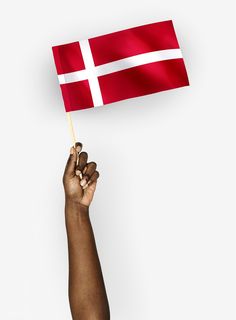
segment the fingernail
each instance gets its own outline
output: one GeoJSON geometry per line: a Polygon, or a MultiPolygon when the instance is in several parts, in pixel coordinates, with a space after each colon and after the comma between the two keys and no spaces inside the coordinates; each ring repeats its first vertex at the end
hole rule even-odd
{"type": "Polygon", "coordinates": [[[78,153],[80,153],[80,152],[82,148],[82,144],[80,142],[76,142],[75,144],[75,148],[78,153]]]}
{"type": "Polygon", "coordinates": [[[81,175],[81,171],[80,170],[76,170],[75,172],[77,176],[80,176],[81,175]]]}
{"type": "Polygon", "coordinates": [[[85,168],[83,170],[83,174],[85,174],[87,169],[87,166],[85,166],[85,168]]]}
{"type": "Polygon", "coordinates": [[[86,179],[82,179],[80,182],[80,184],[83,188],[87,183],[86,179]]]}
{"type": "Polygon", "coordinates": [[[74,154],[74,147],[71,147],[70,152],[71,155],[74,154]]]}
{"type": "Polygon", "coordinates": [[[91,182],[91,180],[89,180],[83,188],[84,189],[88,187],[91,182]]]}

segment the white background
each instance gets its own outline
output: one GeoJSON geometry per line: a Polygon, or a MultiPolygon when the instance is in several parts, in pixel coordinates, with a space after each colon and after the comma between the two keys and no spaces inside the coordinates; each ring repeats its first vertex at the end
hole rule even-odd
{"type": "Polygon", "coordinates": [[[235,167],[235,96],[234,92],[235,54],[233,46],[234,10],[233,1],[148,0],[144,1],[33,1],[6,1],[1,7],[0,19],[1,37],[0,64],[1,111],[0,226],[0,320],[71,320],[67,296],[67,247],[63,213],[64,197],[61,178],[71,143],[50,46],[111,32],[151,22],[173,19],[176,31],[189,75],[191,86],[118,103],[105,107],[74,113],[73,118],[78,136],[91,160],[96,161],[101,175],[94,201],[90,211],[107,288],[113,320],[211,320],[235,320],[235,223],[234,219],[235,167]]]}

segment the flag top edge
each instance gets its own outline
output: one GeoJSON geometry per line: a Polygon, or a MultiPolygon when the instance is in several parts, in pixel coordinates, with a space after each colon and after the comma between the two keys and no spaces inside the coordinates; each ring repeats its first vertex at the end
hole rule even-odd
{"type": "Polygon", "coordinates": [[[174,24],[172,19],[168,19],[168,20],[161,21],[148,23],[147,24],[143,24],[136,26],[132,27],[128,27],[124,29],[120,29],[115,31],[103,34],[101,34],[87,38],[80,38],[79,40],[75,40],[67,43],[63,43],[56,45],[52,45],[51,49],[54,50],[54,48],[58,47],[72,44],[77,43],[79,42],[77,41],[87,40],[88,38],[88,40],[100,37],[107,35],[113,34],[119,32],[120,32],[131,29],[135,29],[140,27],[153,25],[156,24],[166,23],[168,22],[172,24],[172,25],[174,29],[174,24]]]}

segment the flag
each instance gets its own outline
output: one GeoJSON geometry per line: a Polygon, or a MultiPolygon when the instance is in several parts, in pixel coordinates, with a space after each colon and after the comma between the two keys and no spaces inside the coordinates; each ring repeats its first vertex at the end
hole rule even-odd
{"type": "Polygon", "coordinates": [[[100,106],[123,100],[189,85],[188,78],[181,50],[178,43],[172,21],[168,21],[153,23],[136,27],[67,44],[59,45],[52,48],[59,81],[65,106],[67,112],[100,106]]]}

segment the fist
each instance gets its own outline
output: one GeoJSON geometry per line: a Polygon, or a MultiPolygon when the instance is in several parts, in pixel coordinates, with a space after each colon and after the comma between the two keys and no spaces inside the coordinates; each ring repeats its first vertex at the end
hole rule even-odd
{"type": "Polygon", "coordinates": [[[82,148],[82,144],[79,142],[75,144],[75,147],[72,147],[70,151],[70,155],[66,165],[63,177],[63,182],[65,193],[66,200],[73,201],[84,206],[89,207],[94,195],[96,188],[97,181],[99,174],[97,170],[96,171],[97,166],[95,162],[88,162],[88,154],[85,152],[81,152],[82,148]]]}

